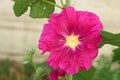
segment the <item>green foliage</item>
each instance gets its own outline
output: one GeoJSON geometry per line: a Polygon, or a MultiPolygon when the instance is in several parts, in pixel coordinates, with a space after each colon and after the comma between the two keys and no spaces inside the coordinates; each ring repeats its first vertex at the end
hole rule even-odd
{"type": "MultiPolygon", "coordinates": [[[[27,64],[21,64],[17,62],[9,60],[10,59],[5,59],[7,60],[1,60],[0,63],[0,80],[43,80],[47,78],[48,78],[49,75],[48,74],[51,70],[51,69],[45,62],[39,63],[36,64],[36,65],[41,67],[43,71],[41,74],[40,79],[37,79],[40,77],[37,77],[36,73],[33,66],[29,63],[27,64]]],[[[39,67],[38,69],[40,69],[39,67]]]]}
{"type": "MultiPolygon", "coordinates": [[[[14,61],[12,61],[8,59],[4,60],[1,60],[0,63],[0,80],[23,80],[24,76],[25,77],[23,73],[23,67],[18,63],[14,61]]],[[[26,80],[27,80],[27,79],[26,78],[26,80]]]]}
{"type": "Polygon", "coordinates": [[[120,33],[116,34],[111,33],[106,31],[101,31],[102,41],[102,42],[99,47],[101,47],[106,44],[108,44],[120,47],[120,33]]]}
{"type": "Polygon", "coordinates": [[[120,66],[117,68],[113,70],[111,70],[113,63],[109,58],[104,56],[100,56],[100,57],[97,61],[97,63],[95,75],[93,80],[120,80],[120,66]]]}
{"type": "Polygon", "coordinates": [[[95,67],[92,66],[91,69],[90,69],[87,71],[80,70],[78,74],[73,76],[73,80],[92,80],[94,75],[95,69],[96,71],[95,67]]]}
{"type": "Polygon", "coordinates": [[[24,73],[25,73],[27,77],[28,75],[30,79],[31,78],[33,74],[34,73],[35,73],[34,67],[29,63],[27,64],[22,65],[24,66],[24,73]]]}
{"type": "Polygon", "coordinates": [[[113,80],[113,75],[112,71],[110,71],[112,64],[112,63],[109,59],[109,58],[104,56],[100,56],[100,57],[97,61],[97,65],[95,74],[94,79],[95,80],[113,80]]]}
{"type": "Polygon", "coordinates": [[[33,18],[48,18],[50,14],[52,14],[54,11],[55,6],[48,3],[54,3],[55,5],[55,0],[15,0],[14,9],[13,7],[15,15],[18,17],[25,13],[28,9],[29,6],[30,8],[30,16],[33,18]]]}
{"type": "Polygon", "coordinates": [[[24,72],[28,74],[28,76],[34,76],[29,78],[31,79],[34,80],[42,80],[48,77],[50,75],[48,75],[50,71],[51,68],[47,66],[49,65],[46,64],[46,62],[40,63],[41,64],[37,63],[39,64],[34,63],[33,58],[34,53],[35,55],[35,47],[30,47],[32,48],[28,48],[25,54],[25,61],[23,62],[27,68],[27,64],[28,65],[30,65],[28,67],[30,67],[25,69],[28,71],[26,71],[24,72]],[[30,72],[32,69],[32,75],[27,69],[28,69],[31,68],[30,72]],[[34,74],[33,75],[33,73],[34,73],[34,74]]]}
{"type": "MultiPolygon", "coordinates": [[[[37,66],[41,67],[42,71],[43,71],[41,77],[35,77],[37,76],[33,66],[30,63],[26,64],[21,64],[17,62],[13,61],[6,59],[8,60],[1,60],[0,63],[0,80],[43,80],[49,77],[49,73],[53,70],[44,62],[40,63],[37,63],[37,66]],[[13,69],[12,72],[14,69],[14,75],[11,71],[11,69],[13,69]],[[15,78],[18,76],[19,76],[19,78],[15,78]],[[18,75],[15,75],[16,74],[18,75]]],[[[97,66],[94,68],[93,66],[90,70],[86,71],[79,71],[79,73],[77,75],[73,76],[73,80],[120,80],[120,67],[116,68],[117,69],[111,70],[111,68],[113,63],[108,57],[102,56],[97,60],[97,66]],[[96,67],[96,72],[95,70],[96,67]]],[[[63,78],[62,80],[64,80],[63,78]]]]}
{"type": "Polygon", "coordinates": [[[51,67],[50,68],[46,62],[41,62],[43,63],[37,63],[37,66],[39,66],[43,69],[45,69],[43,71],[47,73],[50,73],[53,69],[51,67]]]}
{"type": "Polygon", "coordinates": [[[3,61],[1,59],[0,64],[0,80],[3,80],[7,78],[5,77],[9,75],[9,71],[10,61],[7,59],[3,61]]]}
{"type": "Polygon", "coordinates": [[[43,80],[49,77],[49,74],[52,70],[52,68],[48,66],[49,65],[45,62],[41,62],[43,63],[37,63],[38,68],[37,67],[36,73],[37,71],[38,70],[40,70],[40,73],[39,76],[37,72],[35,78],[35,80],[43,80]]]}
{"type": "Polygon", "coordinates": [[[114,72],[113,76],[113,80],[120,80],[120,68],[115,71],[114,72]]]}
{"type": "Polygon", "coordinates": [[[112,60],[114,61],[112,62],[119,61],[120,61],[120,48],[116,48],[118,49],[114,49],[113,52],[114,52],[112,60]]]}

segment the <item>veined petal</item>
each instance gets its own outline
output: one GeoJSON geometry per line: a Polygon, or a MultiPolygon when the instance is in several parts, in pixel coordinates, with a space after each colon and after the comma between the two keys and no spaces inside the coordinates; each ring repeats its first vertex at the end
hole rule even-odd
{"type": "Polygon", "coordinates": [[[95,14],[91,12],[83,11],[78,11],[77,14],[79,15],[78,22],[79,22],[78,27],[78,32],[82,34],[80,35],[85,35],[83,36],[90,34],[92,33],[90,32],[92,32],[96,33],[97,31],[97,33],[101,31],[100,30],[104,29],[103,28],[103,26],[99,19],[99,17],[95,14]]]}
{"type": "Polygon", "coordinates": [[[76,52],[77,55],[76,55],[74,59],[75,59],[75,62],[78,67],[82,70],[86,70],[90,69],[90,68],[92,65],[92,58],[91,53],[86,54],[88,53],[86,52],[88,51],[84,52],[80,51],[82,52],[76,52]]]}
{"type": "Polygon", "coordinates": [[[78,16],[77,15],[77,14],[74,8],[72,7],[67,7],[62,11],[61,15],[62,13],[62,15],[69,25],[70,26],[76,27],[77,25],[76,21],[78,16]]]}
{"type": "Polygon", "coordinates": [[[39,41],[38,48],[42,50],[43,52],[43,53],[47,51],[51,51],[54,47],[54,49],[58,48],[64,44],[64,37],[62,37],[62,36],[55,33],[53,28],[50,26],[52,25],[46,24],[44,26],[43,32],[41,36],[41,39],[39,41]]]}

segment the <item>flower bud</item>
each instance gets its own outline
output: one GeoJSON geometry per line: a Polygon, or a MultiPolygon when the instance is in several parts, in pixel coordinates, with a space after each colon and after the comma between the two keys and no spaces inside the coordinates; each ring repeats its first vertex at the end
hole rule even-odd
{"type": "Polygon", "coordinates": [[[36,75],[39,76],[42,74],[43,70],[41,67],[38,67],[36,71],[36,75]]]}

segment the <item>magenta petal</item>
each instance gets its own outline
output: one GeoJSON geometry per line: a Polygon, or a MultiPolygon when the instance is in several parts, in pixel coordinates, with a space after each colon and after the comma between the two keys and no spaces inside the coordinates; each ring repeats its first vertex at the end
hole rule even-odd
{"type": "Polygon", "coordinates": [[[46,80],[58,80],[59,75],[60,77],[64,77],[66,73],[64,73],[66,72],[60,69],[57,69],[53,71],[50,73],[50,75],[49,79],[46,80]]]}
{"type": "Polygon", "coordinates": [[[49,23],[50,24],[53,29],[54,27],[54,29],[56,33],[61,35],[65,37],[65,36],[70,33],[68,31],[67,28],[68,25],[66,21],[62,16],[63,15],[53,14],[52,14],[50,18],[49,23]]]}
{"type": "Polygon", "coordinates": [[[79,68],[75,63],[74,61],[62,60],[64,61],[61,61],[60,65],[59,63],[59,68],[63,69],[64,70],[68,73],[73,75],[77,73],[79,68]]]}
{"type": "Polygon", "coordinates": [[[62,45],[64,44],[64,37],[60,35],[56,34],[54,28],[49,24],[45,24],[43,30],[41,37],[39,41],[38,48],[42,50],[43,52],[50,51],[54,48],[54,49],[58,48],[62,45]]]}
{"type": "Polygon", "coordinates": [[[71,49],[67,48],[65,49],[63,49],[62,52],[58,51],[55,51],[51,53],[47,61],[47,63],[55,69],[59,68],[67,72],[68,73],[72,74],[76,74],[78,71],[78,66],[76,66],[75,61],[72,59],[74,59],[73,55],[75,55],[71,49]]]}
{"type": "Polygon", "coordinates": [[[47,63],[55,69],[59,68],[58,67],[59,62],[60,64],[60,59],[59,59],[61,55],[62,54],[53,53],[51,54],[50,55],[48,59],[47,58],[47,63]]]}
{"type": "Polygon", "coordinates": [[[91,12],[83,11],[79,11],[77,12],[79,16],[78,21],[79,19],[78,31],[79,29],[78,33],[79,32],[83,35],[85,35],[89,33],[91,34],[91,32],[96,32],[94,33],[98,32],[97,33],[104,28],[103,27],[103,26],[100,21],[98,16],[91,12]]]}
{"type": "Polygon", "coordinates": [[[61,14],[63,15],[64,19],[66,19],[66,20],[70,27],[71,26],[76,27],[77,25],[76,21],[78,16],[77,15],[77,14],[74,8],[72,7],[66,7],[62,12],[61,14]]]}
{"type": "MultiPolygon", "coordinates": [[[[92,65],[92,60],[87,54],[87,56],[82,54],[81,56],[80,52],[76,57],[75,60],[80,69],[85,70],[91,69],[90,68],[92,65]],[[79,56],[79,54],[80,54],[80,55],[79,56]],[[81,58],[78,58],[79,57],[81,58]]],[[[86,53],[85,52],[85,54],[86,54],[86,53]]]]}

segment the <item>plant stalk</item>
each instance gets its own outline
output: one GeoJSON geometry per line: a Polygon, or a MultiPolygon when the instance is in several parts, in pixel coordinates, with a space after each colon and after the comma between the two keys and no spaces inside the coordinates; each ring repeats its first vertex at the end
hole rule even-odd
{"type": "Polygon", "coordinates": [[[69,74],[68,75],[68,80],[73,80],[73,76],[69,74]]]}
{"type": "Polygon", "coordinates": [[[60,6],[47,0],[43,0],[43,2],[53,5],[61,9],[62,9],[64,8],[60,6]]]}
{"type": "Polygon", "coordinates": [[[64,4],[62,0],[60,0],[62,7],[64,7],[64,4]]]}
{"type": "Polygon", "coordinates": [[[31,63],[32,65],[36,72],[37,68],[36,64],[32,61],[31,63]]]}
{"type": "Polygon", "coordinates": [[[71,0],[66,0],[66,6],[70,6],[71,4],[71,0]]]}

